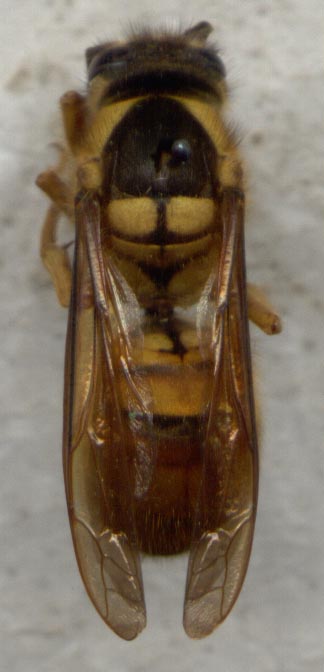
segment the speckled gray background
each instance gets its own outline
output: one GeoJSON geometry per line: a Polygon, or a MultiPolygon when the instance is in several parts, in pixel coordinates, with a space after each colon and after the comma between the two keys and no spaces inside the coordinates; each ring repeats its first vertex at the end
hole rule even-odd
{"type": "Polygon", "coordinates": [[[225,1],[163,0],[163,10],[154,11],[153,1],[97,0],[26,0],[22,3],[1,0],[1,94],[0,117],[1,202],[1,361],[0,564],[0,668],[2,672],[161,672],[216,671],[225,672],[321,672],[324,668],[324,502],[323,497],[324,407],[323,333],[324,329],[323,274],[324,238],[323,211],[323,4],[321,0],[225,1]],[[247,241],[250,279],[264,286],[283,316],[284,334],[271,339],[252,329],[263,401],[264,423],[262,471],[257,529],[251,564],[242,594],[230,617],[209,639],[191,642],[182,631],[181,620],[186,558],[143,562],[148,611],[148,628],[136,641],[126,644],[106,629],[86,597],[76,569],[66,515],[61,465],[61,392],[66,313],[57,304],[47,276],[37,257],[39,232],[46,204],[34,186],[35,175],[53,160],[48,143],[59,137],[58,96],[69,88],[82,88],[84,81],[83,49],[100,39],[118,37],[129,20],[151,20],[164,25],[179,19],[184,26],[203,18],[213,22],[232,85],[232,117],[240,124],[250,184],[247,241]]]}

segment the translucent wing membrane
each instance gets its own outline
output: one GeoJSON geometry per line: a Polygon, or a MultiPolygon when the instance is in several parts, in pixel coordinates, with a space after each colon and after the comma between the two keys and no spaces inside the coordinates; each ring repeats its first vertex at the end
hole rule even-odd
{"type": "MultiPolygon", "coordinates": [[[[145,394],[139,395],[131,371],[131,344],[127,339],[129,333],[128,324],[132,322],[134,334],[136,330],[136,315],[129,305],[128,322],[124,320],[125,313],[116,302],[127,306],[127,297],[113,269],[104,267],[100,249],[100,206],[95,197],[86,195],[76,203],[76,244],[73,288],[69,319],[66,359],[65,388],[64,466],[67,500],[74,545],[81,574],[89,595],[101,616],[116,633],[125,639],[133,639],[145,627],[146,617],[140,563],[136,546],[136,537],[132,498],[128,469],[125,435],[118,392],[113,382],[119,375],[118,362],[123,360],[129,387],[129,406],[134,410],[145,403],[145,394]]],[[[145,475],[149,481],[149,466],[145,475]]]]}
{"type": "Polygon", "coordinates": [[[222,210],[223,238],[219,272],[211,284],[208,299],[204,297],[201,308],[200,322],[209,326],[211,346],[214,352],[215,371],[209,418],[203,450],[204,456],[202,483],[198,502],[193,544],[190,553],[184,611],[184,627],[190,637],[200,638],[209,634],[226,616],[232,607],[240,591],[245,575],[250,553],[255,517],[257,493],[257,454],[245,290],[245,272],[243,226],[243,207],[242,196],[228,189],[224,194],[222,210]]]}
{"type": "MultiPolygon", "coordinates": [[[[66,384],[64,442],[64,466],[67,498],[74,544],[81,574],[90,597],[104,620],[117,634],[126,639],[133,639],[145,627],[145,607],[134,515],[134,498],[143,496],[149,489],[156,458],[152,431],[143,431],[143,417],[148,430],[152,422],[151,395],[138,363],[143,348],[139,308],[135,297],[102,245],[100,238],[100,203],[96,197],[85,194],[76,204],[76,244],[73,292],[70,311],[66,359],[66,384]]],[[[243,224],[243,202],[240,194],[230,189],[224,192],[222,207],[223,232],[220,258],[206,285],[197,309],[197,335],[204,356],[213,355],[214,379],[211,396],[209,418],[202,447],[203,470],[189,561],[184,613],[184,626],[189,637],[206,636],[224,619],[236,600],[245,575],[251,547],[257,496],[257,457],[245,292],[243,224]]]]}

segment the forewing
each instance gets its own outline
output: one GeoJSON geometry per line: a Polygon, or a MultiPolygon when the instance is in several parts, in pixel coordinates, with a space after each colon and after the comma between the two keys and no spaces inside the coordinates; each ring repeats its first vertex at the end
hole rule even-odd
{"type": "Polygon", "coordinates": [[[211,288],[210,297],[214,304],[211,340],[215,371],[208,423],[204,448],[202,485],[198,503],[194,537],[189,559],[184,612],[184,627],[190,637],[200,638],[209,634],[226,616],[232,607],[240,591],[246,572],[251,548],[257,500],[257,452],[245,288],[245,270],[243,228],[243,199],[237,192],[225,190],[222,208],[223,238],[219,272],[211,288]]]}
{"type": "Polygon", "coordinates": [[[76,204],[76,242],[73,289],[69,317],[66,356],[64,442],[64,468],[67,502],[75,550],[81,575],[90,598],[106,623],[123,639],[133,639],[146,626],[145,607],[140,564],[137,550],[132,498],[125,445],[124,431],[119,400],[115,385],[117,341],[120,334],[112,324],[116,319],[116,297],[112,296],[113,289],[106,279],[100,251],[100,205],[96,197],[85,194],[76,204]]]}

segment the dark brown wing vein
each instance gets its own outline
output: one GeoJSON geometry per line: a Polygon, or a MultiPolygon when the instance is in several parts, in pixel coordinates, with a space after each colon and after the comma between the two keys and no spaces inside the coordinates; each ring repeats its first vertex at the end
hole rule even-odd
{"type": "Polygon", "coordinates": [[[250,554],[256,509],[257,491],[257,452],[245,292],[245,273],[243,227],[243,202],[239,194],[229,190],[224,192],[223,211],[223,241],[218,286],[214,288],[216,294],[214,344],[215,358],[215,378],[204,450],[204,465],[201,491],[198,504],[194,538],[189,560],[184,613],[184,626],[189,636],[199,638],[208,635],[226,616],[232,607],[240,591],[245,575],[250,554]]]}
{"type": "Polygon", "coordinates": [[[94,238],[100,227],[100,204],[94,196],[84,195],[76,204],[76,246],[74,270],[74,285],[70,309],[66,356],[64,444],[64,467],[67,499],[74,545],[80,570],[87,592],[101,616],[116,633],[125,639],[132,639],[146,626],[145,607],[140,563],[136,547],[136,535],[123,426],[118,397],[114,383],[116,371],[116,350],[108,306],[115,305],[103,278],[103,271],[94,238]]]}

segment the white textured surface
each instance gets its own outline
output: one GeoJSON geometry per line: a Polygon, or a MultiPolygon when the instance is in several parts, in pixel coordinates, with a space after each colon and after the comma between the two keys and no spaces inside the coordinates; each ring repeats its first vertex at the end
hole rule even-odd
{"type": "Polygon", "coordinates": [[[62,374],[66,313],[56,305],[54,294],[37,255],[39,231],[46,203],[33,184],[36,173],[46,167],[51,159],[48,143],[58,137],[59,121],[56,99],[68,88],[82,87],[84,75],[83,49],[100,39],[119,36],[128,20],[151,18],[152,2],[64,0],[16,2],[1,0],[1,104],[0,108],[1,212],[1,415],[0,514],[1,536],[0,669],[4,672],[107,672],[218,670],[224,672],[321,672],[324,668],[324,609],[323,444],[324,440],[323,367],[323,262],[324,240],[323,211],[323,169],[319,151],[323,138],[323,4],[321,0],[225,1],[163,0],[163,10],[155,15],[157,24],[179,18],[183,26],[203,18],[213,22],[233,87],[232,115],[242,126],[250,186],[250,199],[247,236],[250,279],[267,287],[284,320],[284,334],[271,340],[253,330],[260,373],[264,416],[263,461],[257,531],[249,573],[240,599],[226,623],[208,639],[197,643],[187,639],[180,624],[185,576],[185,558],[143,563],[148,610],[148,629],[133,643],[122,642],[105,627],[86,598],[75,566],[65,508],[60,452],[62,374]]]}

